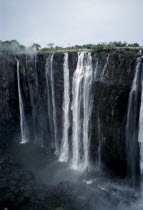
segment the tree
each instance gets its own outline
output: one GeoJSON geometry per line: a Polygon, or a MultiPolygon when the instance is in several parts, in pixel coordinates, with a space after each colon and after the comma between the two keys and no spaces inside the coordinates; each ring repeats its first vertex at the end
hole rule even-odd
{"type": "Polygon", "coordinates": [[[41,47],[38,43],[34,43],[28,48],[31,50],[33,50],[38,51],[41,47]]]}
{"type": "Polygon", "coordinates": [[[139,47],[139,44],[137,43],[132,43],[134,44],[130,44],[127,46],[132,47],[139,47]]]}
{"type": "Polygon", "coordinates": [[[54,43],[49,43],[47,46],[52,49],[54,48],[54,43]]]}
{"type": "Polygon", "coordinates": [[[26,47],[24,45],[20,45],[19,47],[21,51],[25,51],[26,49],[26,47]]]}
{"type": "Polygon", "coordinates": [[[56,50],[59,50],[64,49],[62,47],[58,46],[55,47],[56,50]]]}
{"type": "Polygon", "coordinates": [[[14,53],[18,52],[22,50],[20,46],[21,46],[17,40],[11,40],[9,41],[8,39],[7,41],[3,41],[3,43],[1,40],[0,45],[0,52],[7,53],[14,53]]]}

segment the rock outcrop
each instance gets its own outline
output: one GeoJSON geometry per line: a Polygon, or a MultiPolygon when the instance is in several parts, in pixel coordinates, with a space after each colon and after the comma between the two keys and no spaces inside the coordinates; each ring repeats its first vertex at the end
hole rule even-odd
{"type": "MultiPolygon", "coordinates": [[[[93,66],[94,76],[92,90],[93,103],[91,124],[92,124],[90,132],[91,133],[90,156],[91,162],[95,165],[98,156],[99,142],[101,147],[101,160],[106,166],[120,176],[126,176],[125,138],[125,130],[127,118],[128,100],[131,86],[134,74],[136,58],[138,57],[138,51],[124,49],[126,50],[110,50],[106,51],[92,52],[93,66]]],[[[50,146],[52,141],[49,127],[47,109],[47,95],[45,71],[46,58],[50,55],[47,53],[39,53],[35,54],[0,55],[0,126],[0,140],[8,141],[6,143],[17,141],[20,134],[18,89],[16,69],[17,69],[15,57],[20,61],[20,73],[21,85],[24,107],[28,124],[30,140],[33,141],[36,135],[41,142],[37,142],[43,145],[50,146]]],[[[54,71],[53,71],[55,83],[55,96],[59,145],[62,133],[62,114],[63,92],[63,53],[55,53],[53,67],[54,71]]],[[[76,52],[69,52],[69,60],[70,82],[72,85],[72,76],[76,68],[78,56],[76,52]]]]}

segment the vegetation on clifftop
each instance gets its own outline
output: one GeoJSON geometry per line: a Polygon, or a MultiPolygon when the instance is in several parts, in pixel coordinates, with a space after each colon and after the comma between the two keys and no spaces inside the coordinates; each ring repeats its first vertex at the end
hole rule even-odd
{"type": "Polygon", "coordinates": [[[47,46],[43,48],[37,43],[33,43],[31,46],[27,47],[23,45],[22,45],[16,40],[8,40],[6,41],[0,41],[0,53],[6,54],[13,53],[32,52],[56,52],[75,51],[84,51],[82,50],[89,51],[96,51],[101,50],[116,49],[125,48],[134,49],[138,49],[143,48],[137,43],[133,43],[133,44],[125,42],[117,41],[119,42],[111,42],[107,43],[103,42],[98,44],[89,44],[70,46],[66,47],[56,46],[52,43],[47,44],[47,46]]]}

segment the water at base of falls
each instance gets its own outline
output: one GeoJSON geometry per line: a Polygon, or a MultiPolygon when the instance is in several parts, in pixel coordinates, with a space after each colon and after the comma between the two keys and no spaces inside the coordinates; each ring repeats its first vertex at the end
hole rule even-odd
{"type": "MultiPolygon", "coordinates": [[[[20,163],[24,163],[24,168],[34,175],[32,178],[36,179],[38,184],[34,183],[34,198],[32,193],[31,195],[31,188],[30,188],[33,183],[31,179],[26,180],[30,190],[26,190],[30,193],[31,202],[28,201],[28,208],[33,209],[29,207],[30,203],[33,207],[36,203],[40,209],[46,209],[48,202],[48,206],[51,209],[61,208],[65,209],[86,210],[112,210],[110,209],[119,210],[142,210],[141,205],[137,200],[139,194],[132,189],[125,185],[124,180],[116,180],[102,175],[92,176],[84,176],[81,171],[72,170],[67,163],[61,163],[54,159],[48,158],[48,153],[44,153],[41,157],[41,149],[37,153],[37,145],[28,144],[26,145],[18,145],[20,152],[17,152],[17,148],[13,148],[13,153],[16,154],[17,158],[20,163]],[[27,156],[24,156],[25,152],[27,152],[27,156]],[[35,157],[34,160],[33,162],[33,157],[35,157]]],[[[27,205],[22,207],[26,209],[27,205]]],[[[16,188],[19,189],[19,184],[16,188]]],[[[17,199],[19,202],[19,197],[17,199]]],[[[32,188],[33,191],[33,185],[32,188]]],[[[25,190],[24,193],[25,196],[25,190]]]]}
{"type": "Polygon", "coordinates": [[[20,116],[20,121],[21,137],[21,142],[19,143],[24,144],[28,142],[27,131],[26,119],[25,118],[24,107],[22,97],[21,89],[20,76],[19,60],[16,58],[15,58],[17,62],[17,73],[18,89],[19,104],[20,116]]]}

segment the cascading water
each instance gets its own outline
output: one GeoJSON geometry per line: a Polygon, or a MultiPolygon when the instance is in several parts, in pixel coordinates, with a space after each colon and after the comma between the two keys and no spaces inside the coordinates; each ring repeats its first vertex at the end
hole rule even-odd
{"type": "Polygon", "coordinates": [[[101,167],[101,143],[102,139],[101,130],[101,125],[100,121],[99,110],[98,111],[98,122],[97,120],[98,126],[98,147],[97,160],[97,167],[99,171],[101,167]]]}
{"type": "Polygon", "coordinates": [[[19,104],[20,116],[20,120],[21,136],[21,143],[26,143],[28,141],[27,134],[27,129],[25,117],[24,108],[22,97],[21,89],[20,78],[20,73],[19,64],[19,60],[16,58],[15,58],[17,62],[17,72],[18,88],[19,104]]]}
{"type": "MultiPolygon", "coordinates": [[[[138,140],[140,144],[140,170],[142,175],[143,173],[143,74],[142,76],[142,84],[141,99],[140,113],[139,120],[139,129],[138,140]]],[[[143,63],[142,65],[142,75],[143,73],[143,63]]]]}
{"type": "Polygon", "coordinates": [[[85,58],[86,60],[84,76],[83,87],[83,139],[84,157],[84,164],[83,166],[85,170],[89,165],[89,139],[90,141],[89,132],[89,123],[91,115],[92,106],[91,93],[92,75],[93,71],[92,66],[92,60],[91,53],[87,53],[85,58]]]}
{"type": "Polygon", "coordinates": [[[46,61],[46,78],[48,97],[48,112],[50,124],[51,132],[54,139],[54,143],[55,153],[58,154],[59,152],[58,142],[57,129],[57,118],[56,113],[55,96],[54,80],[53,71],[53,60],[54,54],[53,54],[49,56],[46,61]]]}
{"type": "Polygon", "coordinates": [[[69,116],[70,100],[70,90],[69,75],[68,58],[68,53],[65,53],[64,56],[64,92],[63,109],[63,128],[62,139],[60,152],[59,161],[63,162],[67,162],[69,158],[69,136],[68,138],[70,122],[69,116]]]}
{"type": "Polygon", "coordinates": [[[73,153],[72,162],[72,166],[74,169],[78,169],[79,168],[80,160],[80,142],[82,137],[81,136],[81,115],[80,117],[81,101],[82,95],[81,91],[83,75],[83,66],[84,52],[80,53],[78,53],[78,61],[76,70],[73,76],[72,91],[73,98],[72,105],[73,120],[72,131],[72,147],[73,153]]]}
{"type": "MultiPolygon", "coordinates": [[[[53,124],[52,109],[52,104],[50,98],[51,100],[51,93],[50,95],[51,91],[51,88],[49,75],[49,71],[50,65],[49,67],[50,63],[50,55],[46,60],[45,72],[46,76],[45,74],[46,80],[47,96],[48,112],[49,124],[50,126],[51,138],[54,139],[53,133],[54,133],[53,128],[53,124]]],[[[53,146],[55,147],[55,142],[53,146]]]]}
{"type": "Polygon", "coordinates": [[[101,75],[101,79],[102,81],[105,75],[105,71],[106,72],[108,66],[109,58],[110,55],[108,55],[106,61],[106,62],[103,68],[101,75]]]}
{"type": "Polygon", "coordinates": [[[88,167],[89,163],[89,123],[91,112],[91,105],[90,94],[92,79],[92,64],[91,53],[81,52],[83,53],[78,53],[78,60],[77,67],[75,71],[73,76],[72,91],[72,113],[73,117],[72,132],[72,150],[73,154],[72,159],[72,168],[77,169],[81,168],[84,169],[88,167]],[[83,145],[83,161],[81,158],[81,149],[82,151],[81,145],[83,145]],[[82,110],[83,112],[83,121],[82,118],[82,110]]]}
{"type": "Polygon", "coordinates": [[[126,133],[126,147],[127,169],[127,173],[132,185],[135,185],[136,181],[137,167],[137,147],[138,129],[138,102],[137,104],[138,96],[139,78],[141,63],[141,58],[138,58],[136,62],[135,74],[134,77],[129,97],[128,108],[127,118],[126,133]]]}

